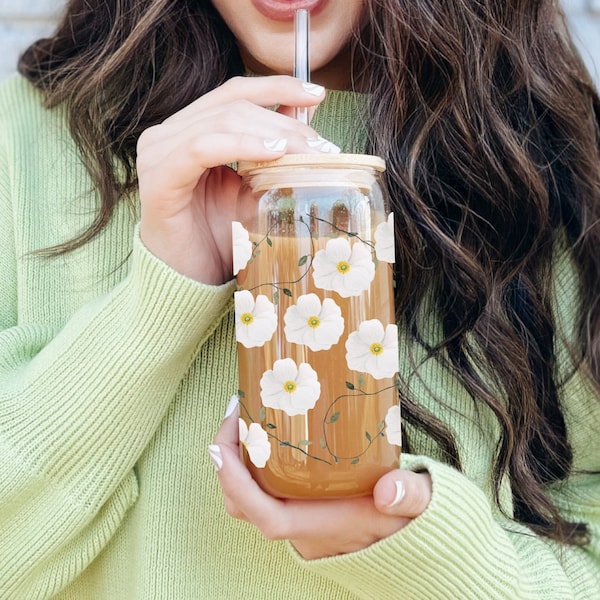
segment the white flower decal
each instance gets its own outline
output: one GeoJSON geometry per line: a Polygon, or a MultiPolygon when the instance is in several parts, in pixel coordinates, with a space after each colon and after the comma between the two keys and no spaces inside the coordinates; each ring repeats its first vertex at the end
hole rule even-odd
{"type": "Polygon", "coordinates": [[[232,228],[233,260],[233,274],[236,275],[245,268],[252,255],[253,248],[249,238],[249,232],[244,228],[240,222],[232,221],[232,228]]]}
{"type": "Polygon", "coordinates": [[[394,225],[394,217],[393,213],[389,213],[387,221],[380,223],[377,227],[374,233],[375,243],[375,250],[377,259],[382,262],[395,263],[394,225]]]}
{"type": "Polygon", "coordinates": [[[374,277],[375,269],[370,250],[363,242],[357,241],[351,246],[347,239],[341,237],[329,240],[324,250],[317,251],[312,264],[314,269],[313,276],[315,286],[321,289],[336,291],[342,297],[357,296],[363,291],[368,289],[374,277]]]}
{"type": "Polygon", "coordinates": [[[314,351],[327,350],[337,343],[344,329],[344,320],[339,306],[332,299],[326,298],[322,303],[316,294],[312,293],[298,297],[297,304],[289,307],[284,316],[285,325],[284,329],[287,340],[292,343],[304,344],[314,351]]]}
{"type": "Polygon", "coordinates": [[[313,408],[320,395],[321,387],[316,373],[308,363],[301,363],[298,367],[292,359],[286,358],[275,361],[273,369],[265,371],[260,381],[261,391],[260,395],[264,406],[282,410],[290,416],[306,414],[308,410],[313,408]]]}
{"type": "Polygon", "coordinates": [[[377,318],[360,323],[358,330],[350,334],[346,342],[346,360],[350,369],[371,374],[376,380],[394,376],[398,369],[398,350],[397,327],[394,323],[385,327],[377,318]]]}
{"type": "Polygon", "coordinates": [[[394,405],[388,409],[385,419],[385,424],[386,428],[385,430],[387,441],[391,444],[401,446],[402,444],[401,421],[401,413],[399,405],[394,405]]]}
{"type": "Polygon", "coordinates": [[[274,304],[270,302],[266,296],[259,294],[255,300],[251,292],[244,290],[234,292],[235,308],[235,314],[236,336],[237,341],[247,348],[263,346],[267,341],[271,339],[277,327],[277,318],[274,304]]]}
{"type": "Polygon", "coordinates": [[[271,448],[266,431],[257,423],[251,423],[249,427],[241,417],[239,420],[239,440],[245,447],[248,453],[251,462],[258,468],[264,468],[265,465],[271,454],[271,448]]]}

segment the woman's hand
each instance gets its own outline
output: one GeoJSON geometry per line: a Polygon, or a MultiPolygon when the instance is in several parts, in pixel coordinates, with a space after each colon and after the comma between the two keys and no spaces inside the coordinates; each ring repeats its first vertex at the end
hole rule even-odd
{"type": "Polygon", "coordinates": [[[374,489],[373,496],[335,500],[288,500],[276,499],[262,491],[240,459],[238,440],[238,415],[236,409],[224,421],[208,451],[217,469],[227,512],[233,517],[246,520],[256,525],[265,537],[272,540],[288,539],[305,559],[314,559],[357,551],[400,530],[425,510],[431,498],[431,480],[429,474],[398,470],[388,473],[379,480],[374,489]]]}
{"type": "Polygon", "coordinates": [[[285,76],[234,78],[194,102],[158,125],[147,129],[139,138],[137,150],[137,167],[141,208],[140,234],[145,246],[159,258],[184,275],[209,284],[220,284],[232,278],[231,221],[235,220],[236,202],[240,179],[234,171],[224,165],[241,160],[260,161],[274,160],[286,153],[306,153],[336,151],[336,147],[319,137],[313,129],[292,117],[292,107],[314,107],[324,99],[324,88],[285,76]],[[277,112],[266,107],[280,105],[277,112]]]}

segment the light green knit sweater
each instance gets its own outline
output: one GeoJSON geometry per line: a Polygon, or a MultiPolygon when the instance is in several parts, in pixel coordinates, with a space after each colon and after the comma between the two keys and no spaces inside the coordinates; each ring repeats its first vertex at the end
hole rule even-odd
{"type": "MultiPolygon", "coordinates": [[[[464,475],[441,463],[433,442],[415,435],[412,447],[423,456],[404,455],[403,467],[430,469],[434,493],[427,511],[398,534],[353,554],[306,563],[285,543],[266,542],[252,526],[227,517],[207,450],[236,384],[236,359],[231,304],[233,285],[205,286],[179,275],[146,251],[137,237],[134,216],[122,205],[104,233],[86,246],[60,258],[45,259],[31,252],[68,240],[90,224],[96,206],[90,183],[59,111],[44,111],[37,93],[19,77],[0,86],[0,598],[31,600],[47,598],[105,600],[266,599],[535,599],[600,598],[600,476],[578,474],[554,491],[556,499],[568,517],[589,522],[594,537],[591,548],[560,548],[503,519],[490,500],[490,469],[498,431],[493,417],[481,407],[476,413],[472,401],[451,374],[429,359],[409,381],[415,397],[444,419],[455,434],[464,463],[464,475]],[[437,394],[454,408],[445,409],[432,399],[437,394]]],[[[575,470],[600,470],[600,401],[578,374],[565,385],[565,408],[575,453],[575,470]]],[[[332,93],[315,118],[316,129],[348,150],[348,132],[356,129],[353,94],[332,93]]],[[[567,335],[574,288],[567,259],[557,268],[557,297],[567,335]]],[[[510,511],[510,488],[506,481],[503,500],[510,511]]],[[[408,356],[402,356],[403,376],[408,377],[408,356]]]]}

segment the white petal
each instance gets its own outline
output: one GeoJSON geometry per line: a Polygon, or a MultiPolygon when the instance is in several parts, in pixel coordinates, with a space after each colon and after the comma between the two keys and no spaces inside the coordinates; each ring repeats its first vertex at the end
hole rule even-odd
{"type": "Polygon", "coordinates": [[[260,393],[263,405],[272,408],[280,409],[292,416],[306,413],[309,409],[313,408],[320,394],[320,385],[318,381],[316,372],[306,363],[302,363],[297,367],[295,362],[291,359],[283,359],[275,361],[273,370],[264,372],[260,382],[261,389],[260,393]],[[289,392],[284,389],[285,381],[292,381],[296,384],[296,388],[293,392],[289,392]]]}
{"type": "Polygon", "coordinates": [[[385,330],[382,323],[376,319],[361,322],[358,330],[350,334],[346,342],[346,361],[350,369],[371,374],[376,379],[391,378],[398,370],[398,353],[397,326],[393,324],[387,326],[385,330]],[[382,350],[379,354],[375,354],[370,350],[374,343],[382,345],[382,350]]]}
{"type": "Polygon", "coordinates": [[[239,420],[239,437],[240,441],[246,448],[251,462],[260,468],[264,467],[271,453],[271,448],[267,434],[258,423],[251,423],[249,427],[241,417],[239,420]]]}
{"type": "Polygon", "coordinates": [[[343,277],[345,276],[340,274],[337,268],[338,263],[342,261],[350,263],[351,248],[349,242],[344,238],[335,238],[327,242],[325,249],[321,250],[316,253],[312,263],[313,269],[313,279],[316,287],[322,289],[339,291],[339,289],[343,289],[343,277]]]}
{"type": "Polygon", "coordinates": [[[267,341],[271,339],[277,327],[277,318],[274,305],[263,295],[259,295],[255,302],[251,293],[245,289],[234,293],[235,302],[236,330],[236,338],[239,343],[248,348],[263,346],[267,341]],[[242,315],[247,313],[252,314],[252,322],[246,324],[242,320],[242,315]]]}
{"type": "Polygon", "coordinates": [[[400,406],[394,405],[388,409],[385,419],[386,430],[385,432],[387,441],[391,444],[401,446],[402,444],[401,421],[401,413],[400,406]]]}
{"type": "Polygon", "coordinates": [[[328,259],[335,264],[341,261],[350,261],[350,258],[352,251],[349,241],[341,236],[328,241],[325,250],[328,259]]]}
{"type": "Polygon", "coordinates": [[[253,296],[251,292],[247,290],[242,290],[234,292],[234,296],[235,308],[236,313],[242,314],[246,312],[252,312],[254,309],[255,301],[253,296]]]}
{"type": "Polygon", "coordinates": [[[386,222],[380,223],[377,227],[374,233],[375,243],[375,250],[377,259],[383,262],[394,263],[395,261],[394,226],[394,217],[393,213],[390,213],[386,222]]]}
{"type": "Polygon", "coordinates": [[[245,421],[241,418],[239,418],[239,438],[240,442],[242,442],[246,440],[248,433],[248,427],[245,421]]]}
{"type": "Polygon", "coordinates": [[[313,294],[308,294],[299,297],[296,305],[289,307],[284,316],[286,338],[290,343],[303,344],[315,351],[328,350],[333,344],[337,343],[344,329],[344,320],[341,314],[341,310],[332,299],[326,298],[322,305],[317,295],[313,294]],[[316,327],[311,327],[308,321],[311,317],[317,317],[320,324],[316,327]]]}
{"type": "Polygon", "coordinates": [[[378,342],[382,343],[385,333],[383,325],[378,319],[373,319],[369,320],[366,320],[360,323],[358,331],[361,340],[370,346],[373,342],[378,342]]]}
{"type": "Polygon", "coordinates": [[[326,298],[323,302],[322,307],[320,314],[320,318],[324,320],[328,320],[336,318],[341,317],[342,313],[341,308],[336,304],[334,300],[330,298],[326,298]]]}
{"type": "Polygon", "coordinates": [[[342,317],[339,317],[335,320],[323,321],[319,328],[314,333],[314,339],[312,342],[313,346],[318,346],[318,348],[313,348],[307,343],[311,349],[327,350],[339,341],[344,329],[344,321],[342,317]]]}
{"type": "Polygon", "coordinates": [[[264,468],[265,465],[271,454],[271,448],[266,431],[257,423],[252,423],[249,428],[248,434],[245,441],[245,445],[252,463],[259,468],[264,468]]]}
{"type": "Polygon", "coordinates": [[[271,317],[276,318],[275,306],[266,296],[261,294],[257,296],[254,309],[254,315],[258,317],[265,315],[271,317]]]}
{"type": "Polygon", "coordinates": [[[298,367],[298,373],[296,378],[296,382],[298,386],[313,386],[315,383],[320,389],[320,385],[318,382],[318,377],[316,371],[307,363],[301,363],[298,367]]]}
{"type": "Polygon", "coordinates": [[[298,368],[296,364],[293,359],[288,358],[276,360],[273,367],[273,371],[276,377],[282,382],[289,380],[295,381],[298,374],[298,368]]]}
{"type": "Polygon", "coordinates": [[[298,298],[296,304],[299,315],[304,318],[308,318],[309,316],[318,315],[321,313],[322,307],[319,297],[313,293],[302,295],[298,298]]]}
{"type": "Polygon", "coordinates": [[[245,268],[252,255],[252,244],[249,239],[249,233],[238,221],[232,221],[232,239],[233,261],[233,274],[237,275],[239,271],[245,268]]]}
{"type": "MultiPolygon", "coordinates": [[[[265,398],[263,394],[269,396],[277,396],[280,394],[282,387],[282,382],[279,377],[275,374],[273,370],[268,370],[263,373],[260,381],[261,391],[261,397],[265,398]]],[[[265,404],[265,406],[270,406],[269,404],[265,404]]]]}
{"type": "Polygon", "coordinates": [[[375,269],[372,259],[371,251],[364,242],[357,241],[352,245],[344,238],[335,238],[327,243],[325,250],[317,252],[313,264],[313,279],[316,286],[321,289],[336,291],[342,298],[359,295],[364,291],[368,289],[374,277],[375,269]],[[338,263],[347,262],[350,268],[344,274],[338,271],[338,263]]]}
{"type": "Polygon", "coordinates": [[[369,257],[369,262],[352,265],[349,273],[343,276],[343,289],[344,293],[338,292],[342,297],[346,297],[359,295],[364,291],[369,289],[370,285],[374,278],[375,272],[375,265],[369,257]]]}
{"type": "Polygon", "coordinates": [[[396,324],[388,324],[385,329],[385,334],[383,338],[383,346],[387,349],[398,351],[398,330],[396,324]]]}

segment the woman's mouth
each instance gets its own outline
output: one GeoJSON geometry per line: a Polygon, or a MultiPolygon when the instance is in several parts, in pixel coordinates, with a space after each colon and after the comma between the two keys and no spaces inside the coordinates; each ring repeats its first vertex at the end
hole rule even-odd
{"type": "Polygon", "coordinates": [[[294,19],[295,11],[299,9],[307,9],[312,15],[320,10],[328,0],[252,0],[252,4],[261,14],[270,19],[278,21],[290,21],[294,19]]]}

